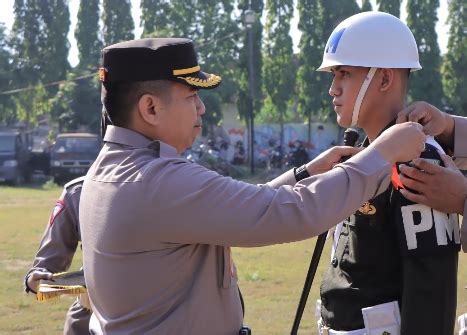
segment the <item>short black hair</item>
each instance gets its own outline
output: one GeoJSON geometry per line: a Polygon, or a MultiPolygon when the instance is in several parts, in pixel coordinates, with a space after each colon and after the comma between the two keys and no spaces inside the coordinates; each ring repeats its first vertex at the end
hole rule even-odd
{"type": "Polygon", "coordinates": [[[124,127],[129,124],[130,112],[138,102],[142,95],[147,94],[153,94],[164,100],[166,103],[170,103],[171,95],[171,89],[174,83],[174,82],[167,80],[154,80],[152,81],[124,82],[110,82],[102,85],[102,102],[114,125],[124,127]]]}

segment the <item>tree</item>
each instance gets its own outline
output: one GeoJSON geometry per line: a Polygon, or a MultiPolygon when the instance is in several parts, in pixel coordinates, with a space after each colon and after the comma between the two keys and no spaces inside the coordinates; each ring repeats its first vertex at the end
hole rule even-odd
{"type": "Polygon", "coordinates": [[[361,11],[363,12],[368,11],[372,11],[373,9],[371,4],[369,0],[363,0],[362,3],[361,11]]]}
{"type": "Polygon", "coordinates": [[[401,0],[377,0],[378,10],[378,11],[385,12],[389,13],[397,17],[400,17],[400,14],[401,0]]]}
{"type": "Polygon", "coordinates": [[[465,75],[467,72],[467,12],[464,0],[451,0],[449,3],[448,23],[450,27],[448,43],[448,49],[444,59],[442,70],[443,78],[443,86],[445,95],[447,99],[447,103],[453,110],[454,114],[463,115],[467,116],[467,82],[465,75]]]}
{"type": "Polygon", "coordinates": [[[99,35],[99,0],[89,0],[80,4],[78,15],[78,23],[75,32],[79,53],[79,57],[80,61],[78,65],[72,72],[68,73],[67,82],[59,86],[59,91],[54,97],[52,101],[52,116],[57,123],[60,131],[69,131],[84,127],[88,128],[91,131],[97,132],[99,128],[101,105],[98,80],[96,76],[77,79],[78,78],[95,73],[99,65],[100,53],[103,45],[99,35]]]}
{"type": "Polygon", "coordinates": [[[241,32],[231,14],[234,10],[232,2],[228,0],[197,0],[196,12],[199,13],[196,17],[194,29],[199,35],[196,43],[199,60],[206,72],[221,74],[223,81],[222,85],[216,90],[207,90],[201,93],[204,100],[210,118],[205,121],[209,121],[208,125],[218,125],[222,118],[221,107],[221,103],[232,101],[237,91],[236,82],[235,82],[238,71],[237,63],[238,57],[238,49],[235,37],[241,32]]]}
{"type": "Polygon", "coordinates": [[[122,0],[118,1],[112,0],[103,0],[103,35],[105,46],[128,40],[134,39],[134,23],[131,14],[131,0],[122,0]]]}
{"type": "Polygon", "coordinates": [[[41,84],[63,79],[69,67],[67,59],[68,49],[67,34],[70,22],[67,1],[63,0],[37,0],[33,1],[15,0],[14,6],[15,18],[12,30],[11,39],[13,80],[13,85],[18,88],[23,87],[35,88],[16,94],[14,99],[16,106],[16,117],[26,122],[28,127],[37,123],[37,117],[41,117],[48,112],[48,96],[54,94],[56,90],[55,86],[50,86],[46,89],[41,84]],[[39,103],[40,98],[44,98],[44,104],[39,103]],[[37,110],[30,110],[30,108],[37,108],[37,110]]]}
{"type": "Polygon", "coordinates": [[[261,109],[262,101],[262,65],[263,61],[261,51],[263,26],[259,19],[262,15],[263,11],[263,0],[240,0],[238,4],[238,9],[242,11],[241,20],[242,31],[247,32],[247,29],[252,29],[252,42],[253,46],[252,51],[253,74],[252,75],[254,84],[253,91],[253,102],[251,99],[249,83],[249,77],[250,73],[249,65],[248,35],[246,32],[241,46],[239,58],[239,68],[240,72],[238,76],[238,94],[237,105],[240,118],[244,120],[249,120],[250,111],[254,115],[261,109]],[[251,8],[256,14],[256,20],[251,28],[246,28],[243,18],[245,11],[251,8]]]}
{"type": "Polygon", "coordinates": [[[420,61],[423,69],[414,73],[411,76],[411,82],[409,91],[409,95],[412,100],[425,100],[437,105],[441,104],[442,95],[442,88],[440,72],[440,54],[435,27],[437,20],[437,11],[439,4],[439,0],[408,0],[407,5],[407,24],[411,29],[417,41],[420,61]]]}
{"type": "Polygon", "coordinates": [[[58,92],[51,101],[52,115],[57,122],[58,126],[60,132],[76,130],[83,127],[88,129],[89,131],[97,133],[99,131],[101,103],[100,104],[99,84],[96,76],[92,78],[77,79],[77,73],[72,72],[67,76],[67,80],[62,84],[58,92]]]}
{"type": "Polygon", "coordinates": [[[268,0],[266,4],[267,8],[267,15],[265,28],[266,34],[264,52],[265,55],[263,67],[264,88],[268,99],[272,104],[271,108],[274,112],[274,116],[278,116],[280,123],[280,146],[283,147],[283,125],[287,110],[287,107],[294,93],[293,87],[295,87],[295,75],[296,71],[293,59],[293,45],[290,33],[290,23],[293,13],[293,0],[268,0]]]}
{"type": "Polygon", "coordinates": [[[75,31],[75,36],[77,43],[79,54],[79,61],[78,70],[96,70],[99,64],[100,54],[103,44],[99,35],[99,0],[88,0],[86,1],[81,1],[78,12],[78,19],[75,31]]]}
{"type": "Polygon", "coordinates": [[[22,122],[26,125],[26,129],[29,130],[38,125],[39,121],[42,117],[48,116],[50,112],[50,102],[48,97],[48,93],[43,85],[41,84],[30,88],[14,95],[14,99],[16,107],[16,120],[22,122]]]}
{"type": "Polygon", "coordinates": [[[168,30],[171,22],[170,20],[172,7],[169,0],[141,0],[140,9],[141,7],[141,25],[143,29],[142,37],[154,37],[158,36],[163,37],[164,35],[168,35],[168,30]]]}
{"type": "Polygon", "coordinates": [[[322,15],[318,0],[299,0],[298,4],[299,20],[298,27],[301,32],[299,60],[300,65],[297,75],[298,113],[308,120],[308,142],[311,142],[311,123],[313,117],[319,118],[323,109],[328,98],[326,83],[326,78],[322,78],[325,74],[315,71],[321,62],[325,43],[322,37],[323,24],[321,15],[322,15]]]}
{"type": "MultiPolygon", "coordinates": [[[[10,65],[11,57],[10,52],[8,48],[7,41],[7,37],[5,33],[5,26],[0,22],[0,92],[7,91],[11,86],[12,77],[10,69],[10,65]]],[[[13,102],[11,94],[0,94],[0,124],[10,124],[14,119],[13,102]]]]}
{"type": "MultiPolygon", "coordinates": [[[[43,25],[43,32],[40,37],[43,37],[43,48],[41,51],[42,60],[44,64],[41,70],[42,74],[42,82],[47,83],[64,79],[67,72],[70,68],[68,61],[68,52],[69,50],[68,33],[70,25],[70,16],[67,0],[37,0],[40,12],[39,14],[43,25]]],[[[50,93],[56,93],[56,86],[48,89],[50,93]]]]}

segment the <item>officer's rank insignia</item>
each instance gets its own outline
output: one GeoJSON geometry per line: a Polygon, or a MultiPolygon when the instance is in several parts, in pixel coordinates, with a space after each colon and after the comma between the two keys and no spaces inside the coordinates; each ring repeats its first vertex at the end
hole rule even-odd
{"type": "Polygon", "coordinates": [[[365,202],[358,210],[360,212],[365,215],[373,215],[376,213],[376,209],[375,206],[371,205],[369,202],[365,202]]]}
{"type": "Polygon", "coordinates": [[[54,207],[49,220],[49,224],[52,225],[55,219],[65,208],[65,204],[62,200],[58,200],[55,205],[55,207],[54,207]]]}

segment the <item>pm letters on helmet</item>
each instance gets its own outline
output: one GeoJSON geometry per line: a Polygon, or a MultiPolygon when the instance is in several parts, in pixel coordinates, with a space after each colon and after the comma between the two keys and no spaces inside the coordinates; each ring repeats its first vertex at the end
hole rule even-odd
{"type": "Polygon", "coordinates": [[[415,204],[401,207],[402,216],[408,250],[417,249],[417,234],[428,231],[432,228],[434,223],[436,235],[437,243],[440,246],[448,244],[448,239],[458,244],[460,243],[460,236],[458,218],[457,214],[446,214],[420,204],[415,204]],[[415,213],[419,213],[420,218],[419,223],[415,222],[414,215],[415,213]]]}

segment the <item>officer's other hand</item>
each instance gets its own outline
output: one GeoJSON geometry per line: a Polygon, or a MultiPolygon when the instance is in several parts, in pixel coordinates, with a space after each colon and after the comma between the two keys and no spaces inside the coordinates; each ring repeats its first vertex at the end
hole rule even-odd
{"type": "Polygon", "coordinates": [[[318,156],[307,164],[307,170],[310,175],[314,175],[326,172],[330,170],[344,157],[348,156],[352,156],[359,152],[363,150],[363,148],[359,148],[346,146],[335,146],[323,152],[318,156]]]}
{"type": "Polygon", "coordinates": [[[415,167],[411,167],[404,164],[400,165],[401,174],[400,179],[403,185],[419,193],[420,194],[413,193],[406,189],[401,189],[400,191],[404,197],[416,203],[420,203],[446,213],[455,213],[462,214],[464,209],[464,202],[467,196],[467,180],[456,166],[450,157],[446,155],[442,155],[443,160],[446,167],[442,167],[420,158],[412,161],[415,167]]]}
{"type": "Polygon", "coordinates": [[[370,144],[369,148],[375,148],[389,163],[393,164],[397,162],[402,162],[409,161],[415,158],[418,158],[425,147],[426,136],[424,133],[421,125],[413,122],[408,122],[395,125],[387,129],[370,144]]]}
{"type": "Polygon", "coordinates": [[[409,121],[422,124],[425,134],[435,136],[445,133],[452,133],[454,126],[454,120],[450,115],[441,111],[431,104],[421,101],[417,101],[400,111],[397,118],[396,123],[401,123],[409,121]]]}
{"type": "Polygon", "coordinates": [[[28,288],[35,292],[37,292],[37,290],[39,283],[41,279],[49,279],[52,277],[52,273],[47,271],[34,271],[28,276],[27,281],[28,288]]]}

